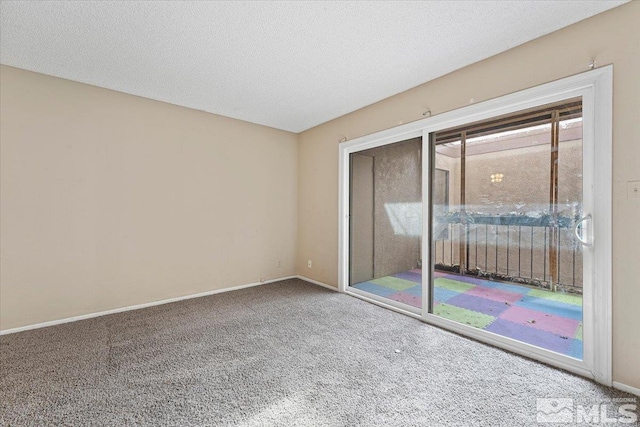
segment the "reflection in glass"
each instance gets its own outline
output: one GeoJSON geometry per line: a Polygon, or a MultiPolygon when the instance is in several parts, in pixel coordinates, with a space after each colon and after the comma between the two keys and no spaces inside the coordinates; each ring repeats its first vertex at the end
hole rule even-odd
{"type": "Polygon", "coordinates": [[[421,271],[422,205],[422,179],[421,160],[422,138],[417,138],[351,154],[350,159],[350,249],[349,285],[353,288],[372,294],[376,297],[394,301],[413,309],[421,307],[421,271]]]}
{"type": "Polygon", "coordinates": [[[431,137],[433,148],[431,225],[432,229],[431,292],[430,311],[437,315],[576,358],[582,359],[582,251],[573,234],[573,226],[582,215],[582,101],[578,98],[563,102],[438,132],[431,137]],[[441,200],[446,191],[450,203],[445,210],[441,200]],[[448,171],[447,182],[443,181],[437,170],[448,171]],[[445,229],[449,234],[448,238],[442,238],[445,229]]]}

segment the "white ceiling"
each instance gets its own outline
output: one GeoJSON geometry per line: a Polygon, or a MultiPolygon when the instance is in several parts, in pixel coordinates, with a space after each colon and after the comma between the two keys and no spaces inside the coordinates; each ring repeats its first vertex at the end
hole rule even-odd
{"type": "Polygon", "coordinates": [[[533,39],[621,4],[626,1],[509,1],[309,2],[266,2],[36,1],[4,1],[0,2],[0,63],[295,132],[302,131],[533,39]]]}

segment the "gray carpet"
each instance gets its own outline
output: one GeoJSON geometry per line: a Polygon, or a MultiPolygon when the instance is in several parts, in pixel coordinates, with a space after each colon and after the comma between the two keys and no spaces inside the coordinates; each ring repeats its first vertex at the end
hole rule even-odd
{"type": "Polygon", "coordinates": [[[600,399],[633,397],[570,374],[482,344],[350,297],[295,279],[273,284],[0,337],[0,425],[155,425],[192,426],[216,425],[261,426],[274,425],[361,426],[462,425],[511,426],[536,424],[536,397],[600,399]]]}

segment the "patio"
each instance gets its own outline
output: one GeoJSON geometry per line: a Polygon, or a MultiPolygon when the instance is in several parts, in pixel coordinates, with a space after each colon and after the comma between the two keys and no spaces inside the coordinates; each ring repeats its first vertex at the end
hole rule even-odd
{"type": "MultiPolygon", "coordinates": [[[[582,295],[546,291],[532,287],[443,272],[435,271],[433,296],[434,300],[433,313],[442,317],[576,358],[582,359],[583,350],[582,331],[582,295]]],[[[408,271],[356,284],[351,287],[418,308],[422,307],[422,272],[419,268],[408,271]]]]}

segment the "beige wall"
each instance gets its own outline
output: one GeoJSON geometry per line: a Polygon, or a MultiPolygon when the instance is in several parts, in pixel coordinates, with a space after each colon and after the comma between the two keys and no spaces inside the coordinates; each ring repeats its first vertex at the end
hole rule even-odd
{"type": "Polygon", "coordinates": [[[298,148],[295,134],[56,78],[3,66],[1,70],[1,245],[0,326],[1,330],[79,315],[276,278],[295,274],[297,214],[298,148]]]}
{"type": "Polygon", "coordinates": [[[428,107],[434,115],[468,105],[472,97],[478,102],[585,71],[594,58],[598,65],[614,64],[614,110],[613,133],[614,152],[613,199],[613,270],[614,380],[640,388],[640,334],[638,330],[640,315],[637,306],[640,299],[640,266],[637,243],[640,239],[640,203],[627,199],[627,181],[640,179],[640,79],[640,25],[640,2],[632,2],[513,49],[309,130],[300,135],[299,160],[299,244],[298,273],[336,287],[338,271],[338,141],[345,135],[350,139],[421,118],[428,107]],[[313,260],[313,269],[306,268],[307,259],[313,260]]]}
{"type": "Polygon", "coordinates": [[[1,244],[0,251],[0,330],[26,325],[295,274],[337,286],[338,211],[338,140],[345,134],[349,139],[419,119],[427,108],[436,114],[488,99],[584,71],[594,58],[600,66],[614,63],[614,258],[614,380],[640,388],[640,335],[637,331],[640,314],[635,308],[640,297],[640,267],[637,244],[640,239],[640,203],[627,200],[626,181],[640,180],[640,108],[639,1],[615,9],[317,127],[298,135],[8,67],[0,67],[1,244]],[[313,269],[306,268],[307,259],[313,260],[313,269]]]}

